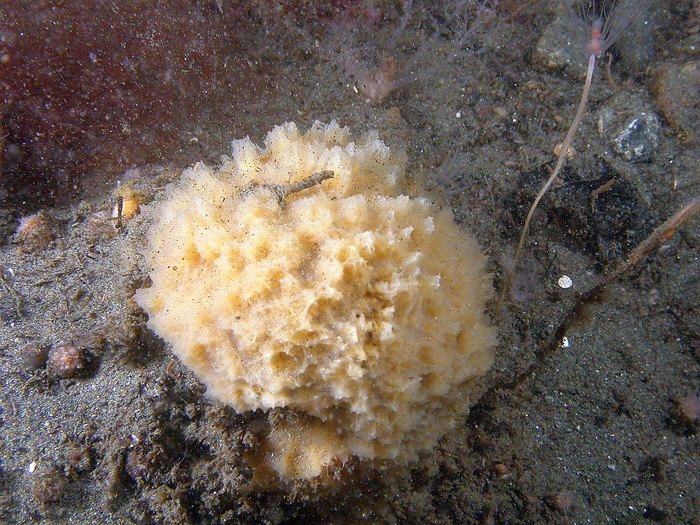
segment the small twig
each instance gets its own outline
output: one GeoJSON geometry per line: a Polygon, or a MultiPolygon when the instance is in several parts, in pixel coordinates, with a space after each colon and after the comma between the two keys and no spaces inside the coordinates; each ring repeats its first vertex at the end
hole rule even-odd
{"type": "Polygon", "coordinates": [[[700,211],[700,196],[695,198],[692,202],[681,209],[673,215],[657,228],[641,243],[636,247],[632,251],[625,261],[621,263],[611,271],[604,276],[594,289],[601,289],[628,271],[662,243],[668,241],[675,233],[679,227],[700,211]]]}
{"type": "Polygon", "coordinates": [[[612,59],[612,55],[609,55],[608,61],[606,66],[605,75],[606,79],[612,88],[616,91],[623,89],[628,89],[631,85],[634,79],[630,78],[618,84],[613,78],[611,68],[612,59]]]}
{"type": "Polygon", "coordinates": [[[599,195],[603,194],[607,191],[616,183],[616,179],[613,177],[601,186],[596,189],[591,193],[590,204],[591,210],[594,210],[594,206],[595,202],[599,195]]]}
{"type": "Polygon", "coordinates": [[[283,186],[284,196],[302,191],[320,183],[334,176],[333,171],[326,170],[324,171],[315,173],[305,178],[295,182],[293,182],[283,186]]]}
{"type": "Polygon", "coordinates": [[[700,211],[700,195],[672,216],[655,230],[641,243],[632,251],[626,260],[604,276],[597,284],[587,291],[579,295],[558,326],[548,342],[542,349],[535,353],[535,358],[526,368],[515,375],[512,379],[500,382],[490,387],[471,409],[471,415],[479,414],[479,407],[487,407],[493,403],[499,391],[508,390],[513,390],[519,387],[529,378],[535,375],[546,359],[555,353],[562,346],[562,342],[569,330],[582,316],[587,306],[598,297],[605,287],[631,269],[655,248],[670,238],[682,224],[686,222],[700,211]]]}
{"type": "Polygon", "coordinates": [[[679,227],[685,223],[700,211],[700,196],[695,198],[692,202],[678,211],[656,229],[630,253],[626,260],[604,275],[599,282],[587,291],[579,295],[557,328],[546,347],[536,354],[535,360],[523,371],[516,375],[514,379],[506,384],[499,386],[503,388],[514,388],[521,384],[529,377],[534,374],[543,361],[561,347],[562,340],[576,320],[580,319],[585,308],[592,301],[600,295],[608,284],[616,280],[629,271],[641,261],[653,250],[673,236],[679,227]]]}
{"type": "Polygon", "coordinates": [[[244,196],[259,188],[269,189],[276,197],[280,206],[284,206],[285,200],[288,195],[308,189],[334,176],[333,171],[325,170],[313,174],[300,180],[286,184],[279,184],[251,182],[241,188],[238,192],[239,197],[244,196]]]}
{"type": "Polygon", "coordinates": [[[605,75],[606,79],[611,86],[616,91],[620,90],[621,86],[617,84],[614,80],[612,76],[611,66],[612,60],[612,54],[608,55],[608,59],[605,70],[605,75]]]}
{"type": "Polygon", "coordinates": [[[117,230],[121,229],[122,225],[123,207],[124,200],[122,196],[117,196],[116,201],[116,209],[117,215],[116,219],[115,226],[117,230]]]}

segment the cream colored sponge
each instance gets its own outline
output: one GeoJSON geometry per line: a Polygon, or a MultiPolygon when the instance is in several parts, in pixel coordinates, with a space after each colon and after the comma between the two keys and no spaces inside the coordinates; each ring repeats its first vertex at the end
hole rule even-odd
{"type": "Polygon", "coordinates": [[[454,223],[451,211],[423,197],[400,193],[405,160],[370,133],[353,141],[347,128],[317,123],[303,134],[290,122],[271,130],[262,149],[247,138],[233,142],[233,155],[217,170],[200,163],[187,170],[154,207],[146,254],[152,285],[138,292],[135,301],[149,313],[148,326],[173,347],[174,353],[201,379],[211,398],[234,407],[237,412],[284,407],[290,411],[265,436],[257,467],[272,473],[282,483],[323,477],[331,465],[342,465],[350,459],[408,462],[437,442],[471,406],[469,384],[491,366],[495,335],[483,311],[492,288],[476,240],[454,223]]]}

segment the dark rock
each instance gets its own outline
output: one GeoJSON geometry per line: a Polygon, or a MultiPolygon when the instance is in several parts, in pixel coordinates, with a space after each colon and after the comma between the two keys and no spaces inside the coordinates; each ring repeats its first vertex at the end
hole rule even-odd
{"type": "MultiPolygon", "coordinates": [[[[531,228],[531,235],[537,235],[537,221],[540,227],[555,228],[549,235],[568,240],[571,244],[578,245],[578,249],[589,253],[604,265],[622,258],[649,234],[654,224],[648,207],[635,187],[621,174],[604,161],[600,161],[592,178],[584,179],[569,166],[562,170],[560,185],[553,185],[545,195],[539,205],[536,217],[545,215],[545,225],[540,218],[535,219],[531,228]]],[[[518,198],[520,202],[520,222],[524,221],[525,215],[537,192],[549,176],[548,165],[543,165],[530,172],[523,174],[518,198]]]]}

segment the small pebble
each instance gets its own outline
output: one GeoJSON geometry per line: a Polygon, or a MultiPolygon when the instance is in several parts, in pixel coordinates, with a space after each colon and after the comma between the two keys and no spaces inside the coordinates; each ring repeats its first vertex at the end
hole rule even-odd
{"type": "Polygon", "coordinates": [[[677,418],[684,422],[692,424],[696,424],[700,423],[700,398],[696,395],[691,395],[675,401],[677,418]]]}
{"type": "Polygon", "coordinates": [[[91,371],[92,360],[90,354],[86,351],[72,344],[61,344],[50,349],[48,355],[47,367],[49,371],[59,378],[70,378],[78,376],[83,377],[91,371]]]}
{"type": "Polygon", "coordinates": [[[506,465],[502,463],[497,463],[492,467],[494,468],[494,472],[500,477],[505,477],[508,473],[508,469],[506,465]]]}
{"type": "Polygon", "coordinates": [[[566,289],[570,288],[573,284],[573,283],[572,279],[568,276],[566,275],[562,275],[558,280],[558,284],[560,288],[566,289]]]}
{"type": "Polygon", "coordinates": [[[54,240],[56,236],[55,230],[48,215],[44,211],[40,211],[35,214],[20,218],[19,225],[12,238],[13,242],[19,245],[20,252],[31,253],[46,249],[54,240]]]}
{"type": "Polygon", "coordinates": [[[568,490],[561,490],[552,496],[550,500],[553,508],[560,512],[565,514],[570,511],[573,503],[573,493],[568,490]]]}
{"type": "Polygon", "coordinates": [[[45,366],[47,361],[49,350],[49,346],[37,344],[39,343],[32,342],[26,345],[22,350],[21,356],[26,365],[31,368],[41,368],[45,366]]]}
{"type": "Polygon", "coordinates": [[[55,503],[63,497],[68,480],[64,474],[56,467],[52,465],[44,465],[31,474],[33,477],[30,490],[33,497],[41,504],[55,503]]]}

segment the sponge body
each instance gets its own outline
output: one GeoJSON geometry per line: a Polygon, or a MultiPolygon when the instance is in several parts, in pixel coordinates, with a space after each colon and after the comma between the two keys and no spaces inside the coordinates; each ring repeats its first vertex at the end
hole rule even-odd
{"type": "Polygon", "coordinates": [[[175,354],[201,379],[211,397],[240,411],[288,408],[295,416],[282,418],[266,438],[260,469],[272,471],[282,481],[319,478],[333,465],[351,459],[410,461],[448,431],[471,405],[469,385],[489,368],[496,336],[483,311],[492,288],[477,241],[454,223],[451,212],[425,197],[402,195],[399,185],[404,172],[405,156],[393,152],[372,133],[353,141],[347,128],[317,123],[304,134],[289,122],[268,133],[263,149],[247,139],[233,142],[233,155],[217,171],[200,163],[187,170],[154,207],[146,253],[153,286],[138,292],[135,299],[149,314],[149,327],[170,344],[175,354]],[[323,171],[333,171],[332,178],[280,200],[268,185],[286,185],[323,171]]]}

